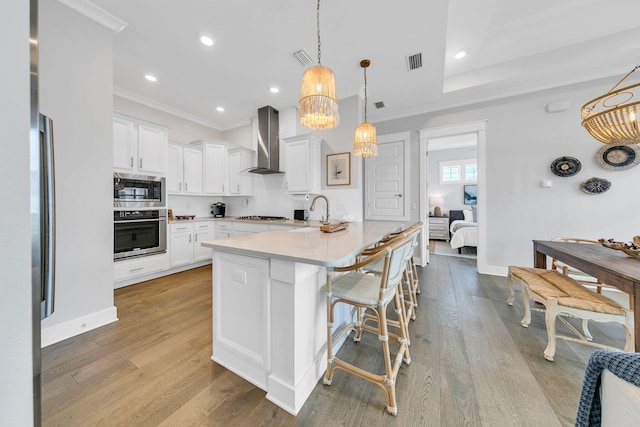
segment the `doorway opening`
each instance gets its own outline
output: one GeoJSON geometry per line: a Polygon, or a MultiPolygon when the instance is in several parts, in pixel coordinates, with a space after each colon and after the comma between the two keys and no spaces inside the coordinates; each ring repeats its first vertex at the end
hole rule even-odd
{"type": "Polygon", "coordinates": [[[461,256],[477,259],[479,272],[483,259],[484,226],[485,222],[484,213],[486,208],[483,204],[484,186],[484,156],[486,132],[486,121],[481,121],[463,124],[420,130],[420,190],[421,198],[420,215],[429,226],[428,240],[429,253],[438,255],[461,256]]]}

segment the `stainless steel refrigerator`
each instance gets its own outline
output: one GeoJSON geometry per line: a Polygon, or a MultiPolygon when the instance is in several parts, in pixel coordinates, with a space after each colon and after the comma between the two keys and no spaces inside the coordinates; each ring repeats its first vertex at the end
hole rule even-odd
{"type": "Polygon", "coordinates": [[[38,0],[30,0],[30,83],[31,99],[30,145],[32,251],[32,279],[33,377],[34,425],[41,426],[41,320],[53,314],[54,308],[55,278],[55,192],[53,142],[53,120],[39,112],[38,82],[39,78],[38,61],[38,0]]]}

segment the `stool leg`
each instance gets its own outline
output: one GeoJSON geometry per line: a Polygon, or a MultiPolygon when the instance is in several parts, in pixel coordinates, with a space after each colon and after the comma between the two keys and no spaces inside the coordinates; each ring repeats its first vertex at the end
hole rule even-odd
{"type": "Polygon", "coordinates": [[[521,290],[522,294],[522,298],[524,310],[524,316],[520,324],[527,329],[531,321],[531,311],[528,291],[526,285],[522,284],[522,288],[521,290]]]}
{"type": "MultiPolygon", "coordinates": [[[[388,340],[389,336],[388,334],[386,314],[386,307],[379,307],[379,310],[377,310],[379,335],[379,340],[382,341],[385,369],[384,387],[387,398],[387,412],[392,415],[397,415],[397,406],[395,390],[395,376],[393,375],[393,371],[390,354],[390,350],[388,340]]],[[[403,330],[402,323],[401,324],[401,330],[403,330]]]]}
{"type": "Polygon", "coordinates": [[[593,339],[592,335],[590,333],[588,326],[588,319],[582,319],[581,324],[582,330],[586,340],[591,342],[593,339]]]}
{"type": "Polygon", "coordinates": [[[553,361],[556,350],[556,318],[558,314],[558,307],[557,300],[549,297],[547,304],[545,304],[546,311],[545,314],[545,320],[548,338],[548,343],[546,348],[544,351],[544,358],[549,361],[553,361]]]}
{"type": "Polygon", "coordinates": [[[333,347],[333,310],[331,286],[331,282],[332,278],[329,272],[327,274],[327,291],[326,295],[327,323],[327,369],[322,383],[326,385],[331,385],[334,371],[334,359],[332,345],[333,347]]]}
{"type": "Polygon", "coordinates": [[[361,340],[363,328],[364,316],[365,309],[362,307],[356,307],[357,314],[356,312],[357,319],[356,319],[354,335],[353,341],[355,342],[359,342],[361,340]]]}
{"type": "Polygon", "coordinates": [[[513,302],[515,297],[513,289],[511,272],[509,271],[507,275],[507,284],[509,292],[509,296],[507,300],[507,304],[511,306],[513,305],[513,302]]]}

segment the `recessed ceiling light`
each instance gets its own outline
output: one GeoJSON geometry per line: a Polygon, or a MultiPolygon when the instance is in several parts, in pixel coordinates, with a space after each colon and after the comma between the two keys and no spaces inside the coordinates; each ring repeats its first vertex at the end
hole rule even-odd
{"type": "Polygon", "coordinates": [[[217,108],[216,106],[216,111],[220,112],[224,112],[225,111],[224,107],[220,106],[218,106],[217,108]]]}
{"type": "Polygon", "coordinates": [[[274,93],[279,93],[279,91],[280,91],[278,87],[273,86],[269,88],[270,92],[276,94],[274,93]]]}
{"type": "Polygon", "coordinates": [[[145,79],[151,82],[157,82],[157,77],[155,75],[149,74],[145,74],[145,79]]]}
{"type": "Polygon", "coordinates": [[[200,42],[206,46],[211,46],[213,45],[215,41],[214,37],[210,34],[205,32],[201,32],[199,33],[198,34],[198,38],[200,42]]]}
{"type": "Polygon", "coordinates": [[[457,59],[461,59],[466,56],[469,50],[467,49],[462,49],[454,55],[454,58],[457,59]]]}

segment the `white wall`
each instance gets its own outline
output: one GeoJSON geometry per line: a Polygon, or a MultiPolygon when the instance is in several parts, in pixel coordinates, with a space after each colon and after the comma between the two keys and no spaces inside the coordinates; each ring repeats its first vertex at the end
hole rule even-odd
{"type": "Polygon", "coordinates": [[[2,134],[0,145],[3,153],[0,157],[0,179],[5,185],[0,186],[0,208],[3,213],[3,219],[0,223],[0,260],[1,265],[0,284],[0,379],[0,426],[33,426],[32,350],[31,266],[30,182],[29,169],[29,123],[30,119],[29,76],[29,1],[12,1],[0,3],[0,50],[3,56],[2,77],[0,82],[0,127],[2,134]]]}
{"type": "Polygon", "coordinates": [[[487,229],[487,240],[484,244],[489,267],[502,272],[509,264],[532,265],[532,239],[547,239],[557,236],[567,236],[591,238],[613,238],[626,241],[636,234],[640,216],[640,199],[637,187],[640,167],[624,171],[611,171],[601,168],[593,157],[602,144],[591,137],[580,125],[580,107],[587,101],[608,91],[614,82],[607,80],[577,85],[460,108],[410,117],[376,124],[379,133],[412,129],[416,130],[487,119],[486,170],[479,170],[480,179],[485,179],[487,192],[482,203],[486,203],[486,217],[480,221],[487,229]],[[557,177],[550,172],[550,164],[555,158],[566,155],[578,158],[582,163],[582,171],[574,177],[564,178],[557,177]],[[596,196],[583,193],[578,184],[594,176],[610,179],[613,187],[606,193],[596,196]],[[567,111],[552,113],[545,112],[546,104],[561,100],[570,101],[571,107],[567,111]],[[553,179],[553,187],[549,189],[540,188],[541,179],[553,179]]]}
{"type": "Polygon", "coordinates": [[[42,322],[42,346],[47,345],[116,320],[116,310],[113,303],[113,226],[111,190],[112,186],[112,116],[113,107],[112,88],[112,32],[56,1],[40,1],[40,110],[54,120],[54,131],[57,222],[56,227],[56,293],[54,314],[42,322]]]}
{"type": "MultiPolygon", "coordinates": [[[[464,205],[463,192],[463,188],[464,184],[459,183],[451,184],[440,184],[439,167],[440,162],[457,160],[474,159],[477,157],[477,148],[465,147],[467,148],[461,148],[431,151],[429,151],[428,158],[428,169],[429,197],[439,196],[443,198],[444,202],[441,206],[442,214],[448,213],[451,210],[459,210],[470,209],[470,205],[464,205]]],[[[430,204],[428,209],[432,210],[430,204]]]]}

